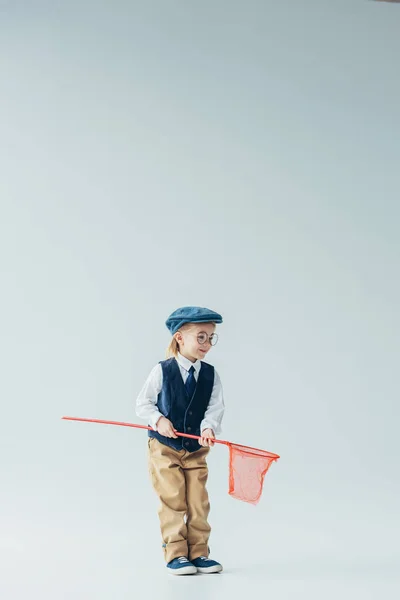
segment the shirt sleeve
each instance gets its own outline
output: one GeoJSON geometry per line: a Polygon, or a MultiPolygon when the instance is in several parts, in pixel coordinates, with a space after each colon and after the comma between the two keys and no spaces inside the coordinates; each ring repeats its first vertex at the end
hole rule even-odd
{"type": "Polygon", "coordinates": [[[225,407],[224,403],[223,390],[220,378],[217,372],[214,370],[214,384],[212,394],[200,428],[201,432],[208,428],[212,429],[215,435],[221,434],[221,424],[224,413],[225,407]]]}
{"type": "Polygon", "coordinates": [[[161,365],[157,364],[152,370],[149,375],[136,400],[136,415],[140,418],[147,421],[147,422],[155,431],[156,424],[160,417],[164,415],[158,411],[156,404],[157,404],[158,396],[162,388],[163,378],[161,365]]]}

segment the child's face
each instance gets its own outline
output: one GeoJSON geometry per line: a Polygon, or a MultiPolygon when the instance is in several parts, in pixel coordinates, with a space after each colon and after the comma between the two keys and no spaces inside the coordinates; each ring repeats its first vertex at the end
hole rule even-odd
{"type": "Polygon", "coordinates": [[[203,359],[209,351],[211,347],[210,338],[214,333],[216,328],[215,324],[209,323],[202,323],[198,324],[193,324],[188,328],[183,330],[177,334],[177,338],[180,348],[181,354],[190,360],[194,361],[203,359]]]}

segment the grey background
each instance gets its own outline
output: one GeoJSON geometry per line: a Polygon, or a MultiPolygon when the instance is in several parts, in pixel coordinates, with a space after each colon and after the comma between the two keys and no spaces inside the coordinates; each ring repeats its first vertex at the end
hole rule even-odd
{"type": "Polygon", "coordinates": [[[400,12],[397,6],[358,0],[291,2],[188,1],[110,2],[32,0],[28,2],[0,2],[0,241],[1,247],[0,590],[3,600],[31,597],[44,599],[123,598],[152,596],[204,598],[240,597],[255,593],[274,598],[394,598],[399,592],[398,366],[399,360],[399,100],[400,12]],[[225,447],[216,447],[210,456],[211,554],[225,564],[224,576],[168,579],[163,568],[155,498],[147,476],[145,431],[60,421],[62,414],[136,422],[134,399],[153,365],[162,358],[170,337],[163,323],[170,312],[184,304],[205,305],[224,314],[219,344],[208,356],[223,378],[226,402],[223,438],[268,449],[283,457],[268,472],[261,501],[257,508],[232,499],[227,495],[228,457],[225,447]]]}

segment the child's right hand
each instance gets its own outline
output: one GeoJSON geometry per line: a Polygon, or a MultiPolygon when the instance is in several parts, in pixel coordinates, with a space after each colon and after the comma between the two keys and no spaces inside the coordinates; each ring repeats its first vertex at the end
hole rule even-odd
{"type": "Polygon", "coordinates": [[[156,431],[160,434],[166,437],[171,438],[178,438],[178,437],[175,432],[175,430],[171,421],[170,421],[166,418],[162,416],[157,422],[156,427],[156,431]]]}

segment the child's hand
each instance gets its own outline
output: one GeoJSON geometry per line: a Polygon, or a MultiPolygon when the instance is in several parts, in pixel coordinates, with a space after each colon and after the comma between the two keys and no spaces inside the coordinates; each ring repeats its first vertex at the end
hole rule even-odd
{"type": "Polygon", "coordinates": [[[166,437],[171,438],[178,438],[178,437],[175,432],[175,430],[171,421],[170,421],[166,418],[162,416],[157,422],[156,427],[156,431],[160,434],[166,437]]]}
{"type": "Polygon", "coordinates": [[[200,445],[206,447],[210,447],[214,446],[215,442],[214,443],[215,436],[213,430],[210,428],[206,428],[208,429],[203,430],[201,436],[202,437],[198,440],[200,445]]]}

